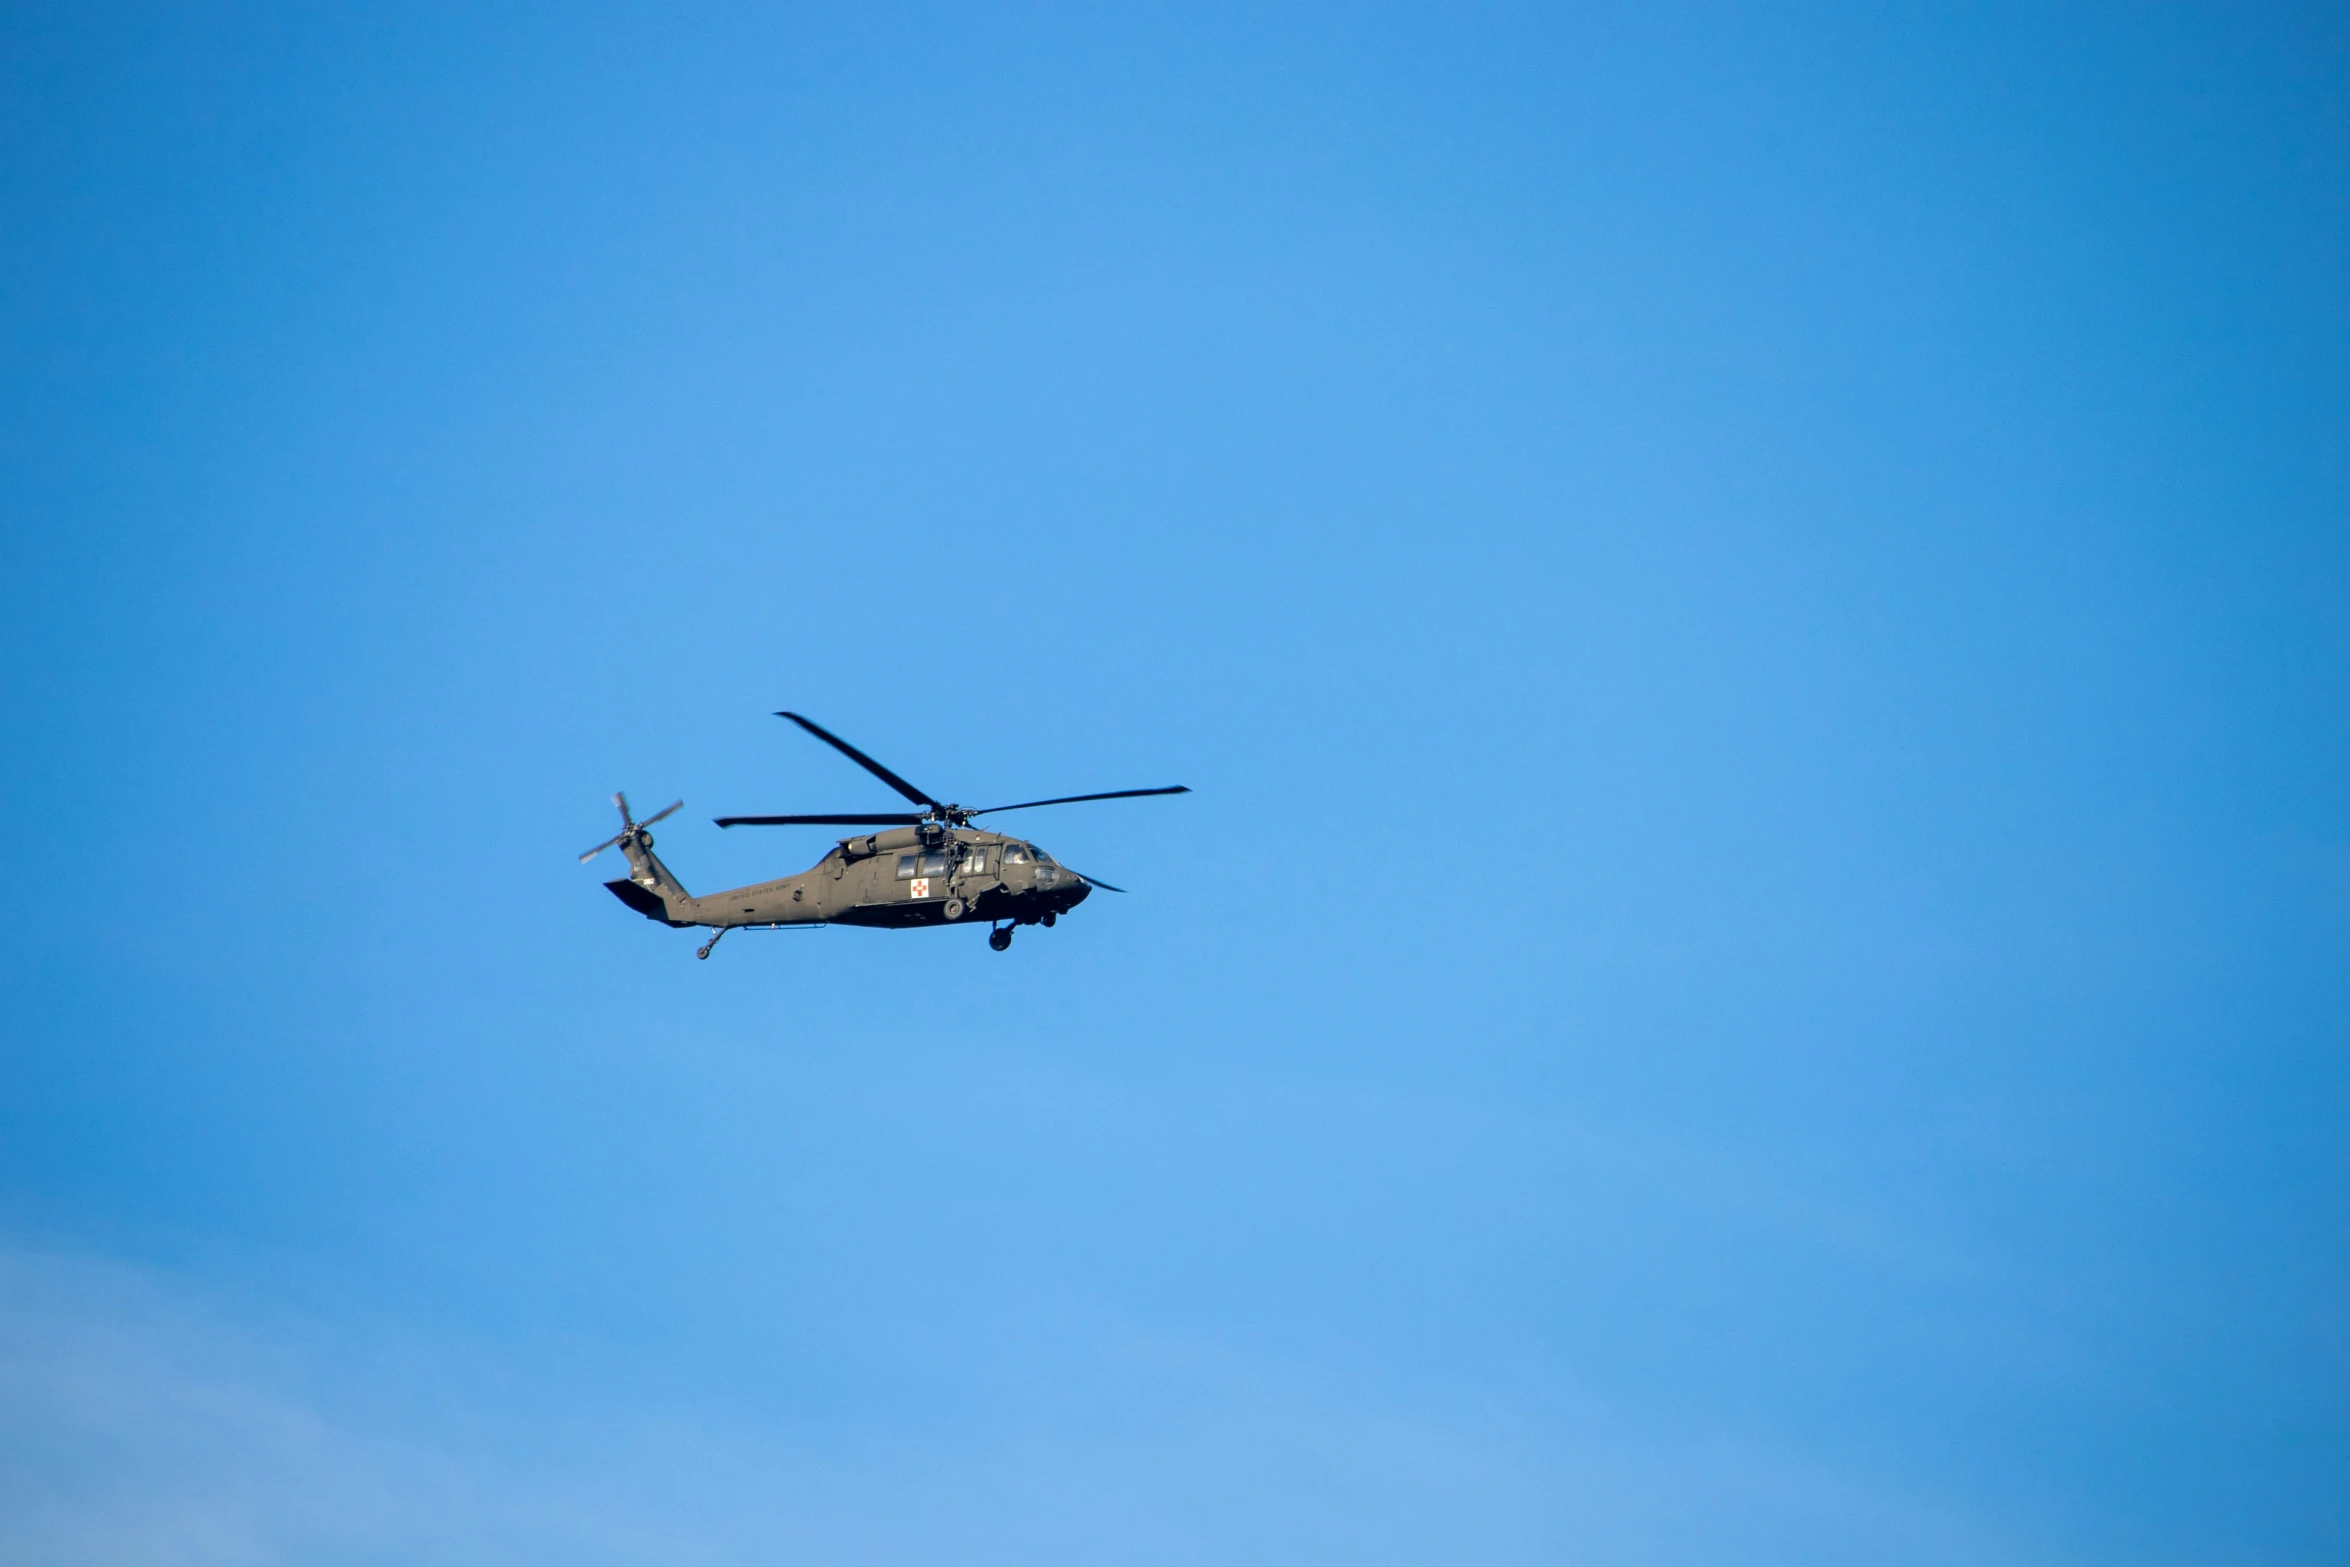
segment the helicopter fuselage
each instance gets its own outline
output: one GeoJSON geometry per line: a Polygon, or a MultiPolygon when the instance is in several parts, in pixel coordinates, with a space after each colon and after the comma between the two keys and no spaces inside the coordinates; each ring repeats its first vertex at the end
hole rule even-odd
{"type": "Polygon", "coordinates": [[[889,830],[842,840],[811,868],[796,875],[696,897],[689,896],[652,854],[650,833],[621,844],[630,861],[632,877],[605,884],[624,902],[664,924],[720,928],[836,924],[899,929],[964,922],[1048,923],[1085,900],[1091,890],[1085,879],[1027,841],[983,830],[932,825],[889,830]]]}
{"type": "Polygon", "coordinates": [[[1027,840],[971,827],[973,817],[1015,810],[1188,793],[1181,785],[1060,796],[973,809],[939,800],[801,714],[777,713],[853,761],[921,810],[907,812],[733,816],[713,818],[715,826],[850,826],[888,829],[844,839],[805,873],[701,897],[690,895],[653,853],[649,826],[681,808],[681,800],[639,823],[622,792],[612,796],[623,822],[622,833],[580,856],[582,863],[615,846],[625,854],[632,874],[605,886],[632,909],[670,926],[714,929],[696,956],[707,958],[724,932],[739,928],[801,928],[838,924],[897,929],[985,921],[992,950],[1006,951],[1016,925],[1053,924],[1098,887],[1117,893],[1123,889],[1063,866],[1027,840]]]}

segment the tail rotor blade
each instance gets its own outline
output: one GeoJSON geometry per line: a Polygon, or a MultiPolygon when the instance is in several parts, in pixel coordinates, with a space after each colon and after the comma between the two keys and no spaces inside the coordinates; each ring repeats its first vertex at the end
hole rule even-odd
{"type": "Polygon", "coordinates": [[[624,821],[624,831],[579,856],[580,862],[584,864],[605,850],[620,844],[650,825],[663,819],[682,808],[684,803],[681,799],[642,822],[634,820],[624,792],[615,792],[613,801],[624,821]]]}

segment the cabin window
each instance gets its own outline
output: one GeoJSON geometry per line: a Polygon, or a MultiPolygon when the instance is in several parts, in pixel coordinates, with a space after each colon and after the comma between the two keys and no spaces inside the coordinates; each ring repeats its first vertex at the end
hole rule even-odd
{"type": "Polygon", "coordinates": [[[984,845],[972,845],[965,848],[961,868],[962,873],[968,875],[983,875],[986,868],[986,849],[984,845]]]}
{"type": "Polygon", "coordinates": [[[919,875],[927,877],[943,877],[948,874],[949,856],[941,851],[934,853],[924,853],[920,855],[919,875]]]}
{"type": "Polygon", "coordinates": [[[898,856],[895,875],[897,880],[910,880],[916,876],[919,856],[912,854],[898,856]]]}

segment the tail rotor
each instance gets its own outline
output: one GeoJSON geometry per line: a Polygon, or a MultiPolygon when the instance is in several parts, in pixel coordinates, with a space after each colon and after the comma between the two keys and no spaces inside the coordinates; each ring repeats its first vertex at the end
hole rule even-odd
{"type": "Polygon", "coordinates": [[[580,863],[586,863],[605,850],[617,846],[683,807],[684,802],[680,800],[640,822],[634,820],[624,793],[616,791],[613,800],[621,815],[624,825],[622,832],[580,855],[580,863]]]}

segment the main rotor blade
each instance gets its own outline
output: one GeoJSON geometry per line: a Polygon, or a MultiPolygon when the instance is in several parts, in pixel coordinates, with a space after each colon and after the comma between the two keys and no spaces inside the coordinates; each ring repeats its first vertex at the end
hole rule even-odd
{"type": "Polygon", "coordinates": [[[1186,785],[1169,787],[1126,790],[1055,798],[988,808],[967,813],[973,816],[1066,803],[1187,793],[1191,792],[1186,785]]]}
{"type": "Polygon", "coordinates": [[[911,814],[861,815],[783,815],[733,816],[713,819],[722,828],[746,825],[765,826],[788,825],[822,825],[881,826],[914,825],[926,820],[923,816],[911,814]]]}
{"type": "Polygon", "coordinates": [[[681,799],[664,809],[636,824],[639,827],[648,827],[680,809],[684,803],[681,799]]]}
{"type": "Polygon", "coordinates": [[[775,715],[787,718],[814,736],[835,748],[882,780],[907,799],[933,809],[941,808],[941,804],[853,746],[801,715],[783,710],[775,715]]]}
{"type": "MultiPolygon", "coordinates": [[[[1079,876],[1090,885],[1114,892],[1124,894],[1126,890],[1085,874],[1081,871],[1075,871],[1079,876]]],[[[1063,867],[1074,871],[1075,867],[1063,867]]]]}

